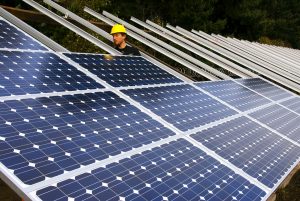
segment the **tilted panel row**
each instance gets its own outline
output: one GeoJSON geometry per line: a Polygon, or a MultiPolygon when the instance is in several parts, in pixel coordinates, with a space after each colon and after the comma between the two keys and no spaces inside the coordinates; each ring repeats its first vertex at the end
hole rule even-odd
{"type": "Polygon", "coordinates": [[[40,43],[36,41],[23,32],[18,29],[14,26],[4,20],[0,17],[0,48],[12,49],[35,50],[39,50],[48,51],[48,49],[40,43]]]}

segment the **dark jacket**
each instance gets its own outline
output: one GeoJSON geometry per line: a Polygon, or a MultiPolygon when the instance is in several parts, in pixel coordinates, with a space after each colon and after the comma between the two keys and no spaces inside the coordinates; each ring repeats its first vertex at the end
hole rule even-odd
{"type": "Polygon", "coordinates": [[[133,47],[131,47],[127,45],[124,47],[126,48],[120,49],[117,47],[116,46],[116,50],[120,51],[123,55],[139,56],[141,56],[140,52],[138,51],[139,50],[133,47]]]}

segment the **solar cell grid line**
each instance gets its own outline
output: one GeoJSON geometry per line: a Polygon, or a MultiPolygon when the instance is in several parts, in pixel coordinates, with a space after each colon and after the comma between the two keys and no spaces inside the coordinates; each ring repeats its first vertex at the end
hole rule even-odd
{"type": "Polygon", "coordinates": [[[39,42],[34,39],[30,36],[13,25],[7,22],[7,21],[0,17],[0,49],[14,49],[35,50],[39,50],[48,51],[48,49],[43,45],[39,42]]]}
{"type": "Polygon", "coordinates": [[[241,84],[246,87],[247,87],[268,98],[269,98],[274,101],[279,101],[279,100],[293,96],[293,94],[285,89],[270,83],[262,79],[258,78],[252,78],[248,79],[240,79],[234,80],[237,82],[241,84]]]}
{"type": "Polygon", "coordinates": [[[133,56],[119,56],[111,57],[99,54],[65,53],[64,55],[68,57],[72,60],[99,77],[101,79],[105,81],[113,87],[128,86],[145,85],[154,84],[173,83],[184,82],[173,75],[153,64],[145,59],[141,57],[133,56]]]}
{"type": "Polygon", "coordinates": [[[56,92],[73,91],[80,90],[104,88],[103,86],[59,57],[55,53],[47,52],[32,52],[10,51],[6,51],[0,50],[0,96],[22,95],[29,94],[49,93],[56,92]]]}
{"type": "Polygon", "coordinates": [[[300,118],[299,114],[293,112],[279,105],[274,105],[266,108],[261,109],[257,111],[250,113],[249,116],[277,131],[281,134],[293,140],[298,143],[298,147],[300,143],[300,134],[299,136],[300,128],[300,118]]]}
{"type": "Polygon", "coordinates": [[[175,135],[173,132],[132,105],[112,92],[101,92],[96,93],[46,97],[42,98],[5,101],[0,103],[1,112],[0,115],[0,161],[5,167],[9,169],[25,184],[31,185],[62,174],[69,171],[94,163],[98,161],[162,139],[175,135]]]}
{"type": "Polygon", "coordinates": [[[235,119],[201,131],[191,135],[191,137],[216,153],[261,182],[267,186],[272,188],[279,184],[283,178],[284,175],[289,173],[289,172],[300,160],[300,147],[288,141],[267,129],[263,127],[246,117],[240,117],[235,119]]]}
{"type": "Polygon", "coordinates": [[[239,84],[234,82],[235,81],[227,80],[229,81],[213,82],[206,82],[196,83],[196,86],[206,91],[239,110],[244,112],[245,111],[270,103],[271,101],[258,94],[257,93],[246,88],[239,84]]]}
{"type": "Polygon", "coordinates": [[[209,123],[237,114],[238,113],[231,109],[207,95],[196,89],[190,85],[179,85],[175,86],[171,86],[153,87],[136,89],[120,90],[125,94],[156,114],[166,121],[182,131],[185,131],[196,128],[209,123]]]}
{"type": "Polygon", "coordinates": [[[297,97],[293,97],[292,99],[281,102],[280,105],[281,105],[288,108],[293,111],[300,115],[300,98],[299,96],[297,97]]]}
{"type": "Polygon", "coordinates": [[[36,191],[36,196],[45,201],[50,200],[118,200],[221,200],[262,200],[266,194],[265,192],[214,159],[198,148],[194,146],[189,142],[183,139],[179,139],[158,147],[147,150],[130,157],[119,160],[110,164],[57,183],[46,187],[36,191]]]}

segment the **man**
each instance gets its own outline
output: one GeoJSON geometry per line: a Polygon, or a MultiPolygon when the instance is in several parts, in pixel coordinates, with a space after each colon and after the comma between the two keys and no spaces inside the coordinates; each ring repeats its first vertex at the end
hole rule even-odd
{"type": "Polygon", "coordinates": [[[111,30],[111,34],[113,37],[113,41],[115,45],[116,50],[120,51],[123,55],[128,55],[141,56],[140,52],[135,48],[133,47],[131,47],[126,44],[126,36],[127,38],[126,30],[124,26],[120,24],[117,24],[113,26],[111,30]]]}

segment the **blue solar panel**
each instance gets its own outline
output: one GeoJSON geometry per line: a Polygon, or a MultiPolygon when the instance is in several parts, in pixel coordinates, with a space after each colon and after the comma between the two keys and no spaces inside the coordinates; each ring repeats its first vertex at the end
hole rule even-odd
{"type": "Polygon", "coordinates": [[[284,135],[297,142],[300,143],[300,116],[278,105],[274,105],[268,107],[249,114],[252,117],[274,129],[283,135],[284,135]]]}
{"type": "Polygon", "coordinates": [[[69,53],[65,53],[65,55],[100,78],[104,80],[109,84],[115,87],[126,86],[157,84],[173,83],[182,82],[181,80],[172,75],[153,64],[145,59],[141,57],[122,56],[118,56],[111,58],[103,56],[105,55],[83,54],[69,53]]]}
{"type": "Polygon", "coordinates": [[[295,97],[293,98],[280,103],[282,105],[288,108],[293,111],[298,112],[296,113],[300,114],[300,97],[295,97]]]}
{"type": "Polygon", "coordinates": [[[31,94],[57,92],[80,90],[103,88],[103,86],[98,83],[57,56],[54,53],[38,52],[3,51],[0,51],[0,96],[20,95],[31,94]]]}
{"type": "Polygon", "coordinates": [[[255,108],[261,106],[270,102],[269,100],[254,92],[238,84],[233,81],[229,80],[229,81],[210,82],[206,82],[195,84],[199,87],[205,90],[229,104],[238,109],[242,111],[244,111],[255,108]]]}
{"type": "Polygon", "coordinates": [[[172,86],[156,87],[136,89],[125,90],[121,91],[128,95],[132,98],[137,101],[150,110],[178,128],[184,131],[198,127],[224,118],[232,115],[237,113],[235,111],[229,108],[205,94],[200,91],[189,85],[179,85],[177,86],[172,86]]]}
{"type": "Polygon", "coordinates": [[[101,93],[93,93],[61,96],[57,96],[46,98],[15,100],[0,102],[0,162],[9,169],[14,171],[14,173],[20,180],[26,184],[33,184],[45,180],[46,177],[52,177],[63,174],[64,172],[76,169],[93,163],[97,160],[101,160],[121,153],[168,137],[176,134],[171,131],[110,91],[101,93]]]}
{"type": "Polygon", "coordinates": [[[265,192],[217,161],[202,151],[185,140],[181,139],[163,145],[119,161],[77,176],[73,179],[69,179],[60,182],[54,186],[49,186],[36,192],[39,198],[45,201],[62,200],[134,200],[138,201],[159,200],[183,200],[187,201],[206,200],[216,201],[233,200],[253,201],[262,199],[266,194],[265,192]]]}
{"type": "Polygon", "coordinates": [[[262,127],[258,124],[245,117],[240,117],[238,118],[191,135],[194,139],[200,142],[205,146],[243,170],[269,187],[273,187],[293,165],[295,163],[300,159],[300,147],[299,147],[284,139],[267,129],[262,127]]]}
{"type": "Polygon", "coordinates": [[[34,40],[30,37],[25,34],[21,31],[16,28],[5,21],[0,19],[0,48],[20,49],[33,50],[43,50],[47,51],[48,49],[44,47],[39,43],[34,40]]]}
{"type": "Polygon", "coordinates": [[[292,93],[290,93],[285,90],[278,87],[277,86],[270,83],[259,78],[253,78],[251,79],[241,79],[236,81],[239,82],[239,83],[255,91],[260,94],[271,99],[272,100],[277,101],[292,96],[292,93]]]}

